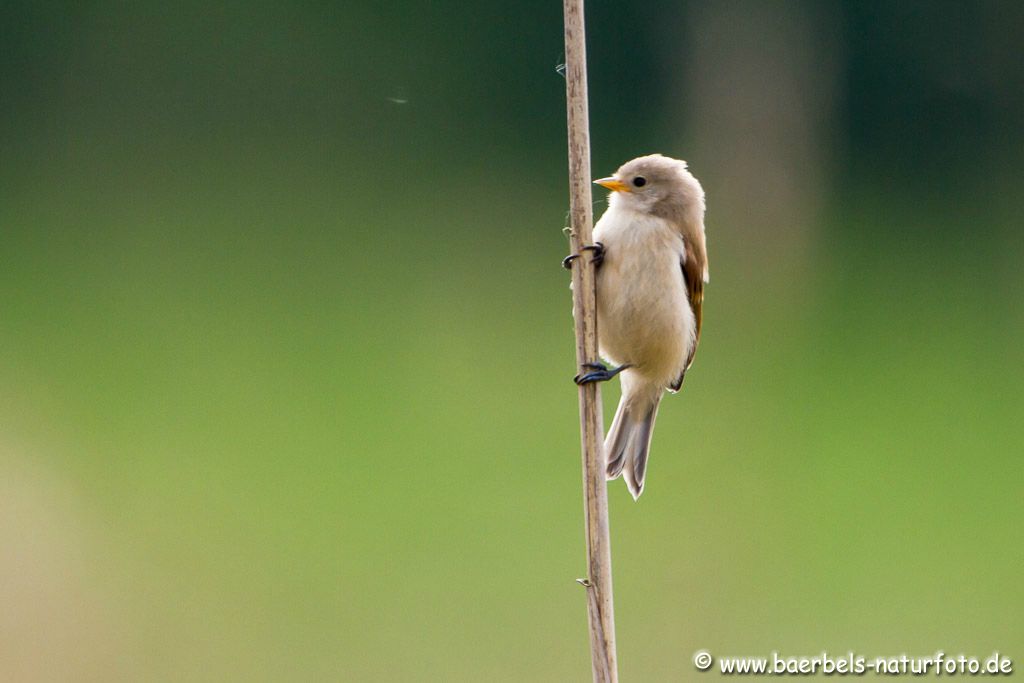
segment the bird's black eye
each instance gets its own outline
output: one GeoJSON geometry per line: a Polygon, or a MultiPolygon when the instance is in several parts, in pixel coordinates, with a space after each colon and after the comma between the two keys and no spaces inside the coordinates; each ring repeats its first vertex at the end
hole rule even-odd
{"type": "Polygon", "coordinates": [[[638,176],[633,179],[633,183],[635,187],[643,187],[647,183],[646,179],[642,176],[638,176]]]}

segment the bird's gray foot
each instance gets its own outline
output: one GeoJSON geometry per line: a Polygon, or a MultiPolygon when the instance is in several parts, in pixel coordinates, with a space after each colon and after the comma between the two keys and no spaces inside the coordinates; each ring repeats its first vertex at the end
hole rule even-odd
{"type": "Polygon", "coordinates": [[[574,376],[573,381],[578,385],[587,384],[587,383],[608,381],[624,370],[633,366],[630,364],[624,364],[618,367],[610,369],[602,363],[597,362],[581,364],[585,368],[591,368],[593,372],[574,376]]]}
{"type": "MultiPolygon", "coordinates": [[[[603,243],[597,242],[595,244],[582,246],[580,251],[592,251],[591,263],[598,268],[603,262],[605,254],[605,249],[603,243]]],[[[562,260],[562,266],[567,269],[571,269],[572,263],[582,255],[579,253],[569,255],[562,260]]]]}

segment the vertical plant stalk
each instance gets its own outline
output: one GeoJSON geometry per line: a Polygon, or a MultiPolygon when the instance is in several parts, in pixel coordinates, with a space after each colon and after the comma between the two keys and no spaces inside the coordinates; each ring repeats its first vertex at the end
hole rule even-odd
{"type": "MultiPolygon", "coordinates": [[[[582,583],[587,590],[593,676],[594,683],[618,683],[617,671],[607,493],[603,447],[603,421],[599,383],[589,383],[579,386],[579,400],[588,576],[582,583]]],[[[570,240],[572,253],[579,253],[582,246],[591,243],[593,218],[592,205],[587,81],[583,0],[563,0],[565,39],[570,208],[570,240]]],[[[595,272],[588,255],[578,258],[572,269],[573,293],[577,363],[583,372],[582,363],[598,361],[595,280],[595,272]]]]}

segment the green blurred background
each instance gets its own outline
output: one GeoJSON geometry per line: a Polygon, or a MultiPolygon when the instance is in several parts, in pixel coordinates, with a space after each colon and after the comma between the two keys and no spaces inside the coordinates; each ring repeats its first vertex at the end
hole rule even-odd
{"type": "MultiPolygon", "coordinates": [[[[0,679],[14,681],[586,681],[590,674],[584,595],[573,579],[585,574],[574,357],[563,229],[567,207],[560,3],[352,2],[3,2],[0,24],[0,679]]],[[[697,680],[692,653],[703,647],[718,655],[959,653],[1024,657],[1023,277],[1024,5],[1015,1],[590,3],[588,18],[594,175],[652,150],[687,159],[707,190],[710,268],[701,351],[683,392],[662,404],[645,497],[634,505],[620,481],[610,487],[620,665],[623,681],[697,680]]],[[[608,418],[618,394],[604,389],[608,418]]]]}

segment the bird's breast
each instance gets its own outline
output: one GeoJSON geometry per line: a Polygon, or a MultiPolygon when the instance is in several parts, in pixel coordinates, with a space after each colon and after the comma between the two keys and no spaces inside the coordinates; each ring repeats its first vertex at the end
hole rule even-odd
{"type": "Polygon", "coordinates": [[[605,258],[597,277],[598,329],[603,353],[616,362],[633,364],[666,382],[673,381],[685,362],[694,334],[694,319],[686,293],[681,266],[684,250],[682,238],[666,220],[655,217],[609,210],[595,228],[595,240],[605,245],[605,258]]]}

